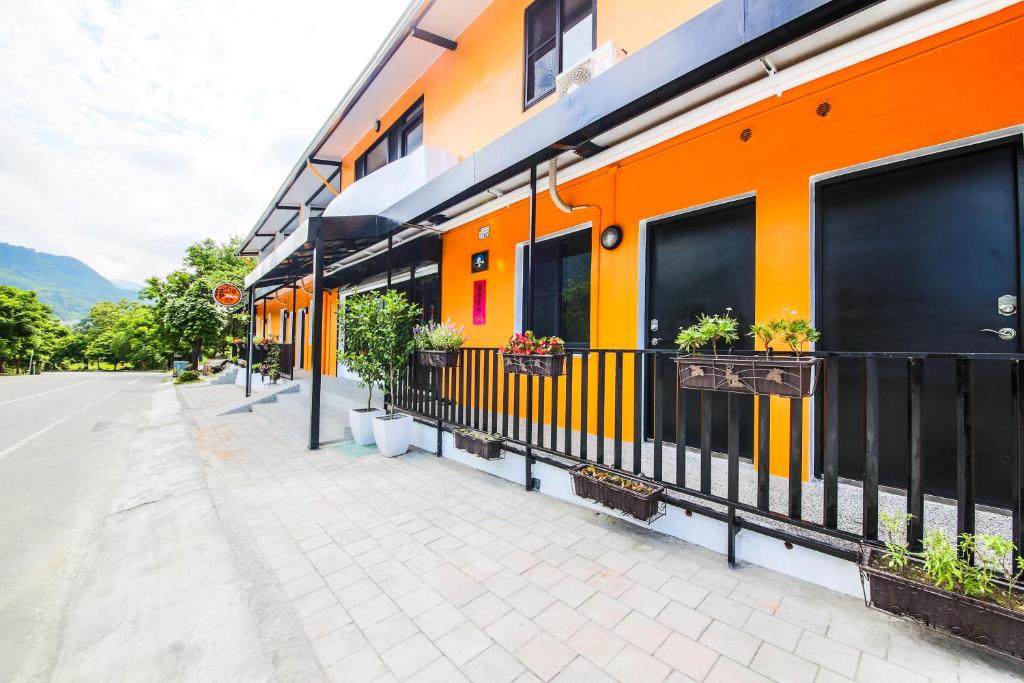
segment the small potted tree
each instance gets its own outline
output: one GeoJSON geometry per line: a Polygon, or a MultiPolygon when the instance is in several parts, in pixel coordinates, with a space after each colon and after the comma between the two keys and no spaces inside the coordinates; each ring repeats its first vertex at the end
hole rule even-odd
{"type": "Polygon", "coordinates": [[[349,425],[354,441],[362,446],[374,444],[373,419],[384,412],[380,409],[372,406],[374,386],[382,386],[384,380],[383,369],[377,357],[369,354],[370,340],[380,305],[378,292],[371,292],[366,294],[358,294],[346,297],[341,315],[343,321],[344,337],[343,347],[338,354],[338,360],[350,371],[356,375],[361,385],[367,388],[367,403],[365,408],[351,408],[348,415],[349,425]]]}
{"type": "Polygon", "coordinates": [[[393,290],[376,293],[374,323],[368,339],[368,353],[381,370],[384,388],[390,400],[386,401],[387,415],[377,415],[373,420],[372,430],[378,448],[383,455],[391,458],[406,453],[412,438],[413,420],[410,415],[394,413],[394,401],[400,380],[404,374],[414,349],[413,328],[421,313],[420,307],[408,301],[403,293],[393,290]]]}
{"type": "Polygon", "coordinates": [[[1024,557],[1013,560],[1015,545],[1004,537],[993,534],[962,534],[954,544],[941,529],[932,529],[925,534],[922,552],[912,552],[901,538],[912,515],[881,513],[880,518],[886,533],[885,550],[865,543],[860,552],[860,575],[870,583],[870,606],[897,615],[916,619],[932,627],[1024,661],[1024,594],[1017,586],[1024,573],[1024,557]]]}
{"type": "Polygon", "coordinates": [[[564,374],[566,358],[563,340],[557,336],[537,337],[529,330],[524,333],[514,334],[502,350],[504,373],[554,377],[564,374]]]}
{"type": "Polygon", "coordinates": [[[428,367],[458,367],[460,360],[460,350],[465,342],[463,328],[458,328],[449,320],[444,323],[429,322],[415,327],[413,331],[414,341],[417,352],[418,365],[428,367]]]}

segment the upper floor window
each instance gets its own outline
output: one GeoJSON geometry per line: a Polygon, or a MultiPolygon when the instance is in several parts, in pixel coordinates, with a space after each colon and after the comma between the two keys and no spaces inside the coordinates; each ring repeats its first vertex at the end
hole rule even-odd
{"type": "Polygon", "coordinates": [[[406,156],[422,145],[423,141],[423,101],[421,98],[407,111],[365,152],[356,160],[356,178],[359,179],[402,157],[406,156]]]}
{"type": "Polygon", "coordinates": [[[587,56],[595,48],[594,0],[537,0],[527,8],[525,18],[525,106],[529,106],[541,99],[555,89],[555,78],[564,68],[587,56]]]}

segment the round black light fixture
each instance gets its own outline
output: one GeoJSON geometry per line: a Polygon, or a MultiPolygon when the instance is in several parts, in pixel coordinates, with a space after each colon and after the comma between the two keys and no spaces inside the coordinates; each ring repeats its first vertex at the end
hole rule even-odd
{"type": "Polygon", "coordinates": [[[619,246],[622,240],[623,232],[620,226],[616,225],[610,225],[603,230],[600,237],[602,247],[607,250],[613,250],[619,246]]]}

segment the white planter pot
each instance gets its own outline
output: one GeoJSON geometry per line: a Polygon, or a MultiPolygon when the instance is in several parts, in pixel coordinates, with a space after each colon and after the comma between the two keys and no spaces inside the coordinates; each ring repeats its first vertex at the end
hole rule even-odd
{"type": "Polygon", "coordinates": [[[370,409],[350,409],[348,417],[350,427],[354,441],[360,445],[370,445],[375,444],[373,422],[374,418],[383,414],[383,411],[377,408],[370,409]]]}
{"type": "Polygon", "coordinates": [[[387,457],[393,457],[407,453],[411,441],[413,425],[413,418],[408,415],[395,415],[390,417],[379,416],[373,419],[373,434],[376,440],[378,450],[387,457]]]}

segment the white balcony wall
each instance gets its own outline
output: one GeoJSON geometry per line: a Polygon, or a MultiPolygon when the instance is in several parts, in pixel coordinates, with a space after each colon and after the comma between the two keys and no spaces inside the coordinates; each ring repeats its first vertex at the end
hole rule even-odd
{"type": "Polygon", "coordinates": [[[385,166],[357,181],[342,191],[327,207],[322,216],[374,215],[391,206],[455,164],[459,159],[447,151],[422,145],[408,155],[385,166]]]}

